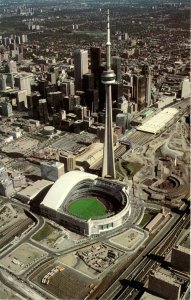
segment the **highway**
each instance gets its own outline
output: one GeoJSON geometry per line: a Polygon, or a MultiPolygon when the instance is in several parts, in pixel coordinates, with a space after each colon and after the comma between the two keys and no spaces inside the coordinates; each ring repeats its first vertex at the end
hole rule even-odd
{"type": "Polygon", "coordinates": [[[1,282],[20,295],[25,299],[38,300],[44,300],[45,298],[40,295],[33,289],[32,289],[27,285],[16,278],[16,276],[12,275],[12,276],[6,271],[1,269],[0,274],[0,278],[1,282]]]}
{"type": "Polygon", "coordinates": [[[167,254],[172,248],[176,241],[178,236],[183,228],[188,228],[190,220],[189,215],[184,214],[176,224],[164,238],[150,251],[149,250],[147,254],[138,265],[134,268],[127,268],[125,271],[110,287],[99,299],[102,300],[108,300],[113,299],[117,300],[132,299],[140,299],[140,293],[143,286],[148,277],[149,272],[157,267],[158,263],[150,258],[151,255],[156,255],[162,257],[167,255],[167,254]]]}
{"type": "Polygon", "coordinates": [[[121,284],[119,287],[118,280],[119,280],[124,277],[123,274],[129,274],[133,271],[140,265],[142,261],[150,251],[154,249],[155,246],[159,244],[159,243],[164,237],[174,226],[178,221],[180,217],[179,215],[175,214],[174,214],[171,220],[156,234],[146,247],[145,249],[141,250],[141,252],[138,256],[138,253],[136,258],[134,259],[133,257],[133,262],[130,264],[126,259],[126,265],[125,262],[123,263],[124,267],[123,268],[118,275],[114,277],[117,279],[112,281],[110,280],[109,284],[106,283],[102,289],[101,287],[99,292],[99,288],[93,293],[91,298],[89,299],[97,299],[103,294],[104,296],[108,293],[109,293],[109,288],[107,291],[106,290],[111,283],[113,287],[121,289],[121,284]],[[104,290],[105,291],[104,295],[103,292],[104,290]]]}
{"type": "MultiPolygon", "coordinates": [[[[184,221],[183,218],[182,218],[167,237],[163,243],[162,245],[150,253],[152,255],[156,255],[162,257],[166,256],[170,251],[175,243],[177,239],[177,237],[183,228],[186,228],[189,223],[189,217],[188,215],[184,221]]],[[[132,277],[133,282],[138,282],[142,285],[144,285],[145,281],[146,281],[151,270],[155,270],[159,263],[153,260],[149,260],[147,264],[144,267],[136,276],[132,277]]],[[[124,290],[124,292],[118,297],[114,298],[120,300],[125,299],[133,299],[138,295],[140,291],[132,287],[128,288],[124,290]]]]}

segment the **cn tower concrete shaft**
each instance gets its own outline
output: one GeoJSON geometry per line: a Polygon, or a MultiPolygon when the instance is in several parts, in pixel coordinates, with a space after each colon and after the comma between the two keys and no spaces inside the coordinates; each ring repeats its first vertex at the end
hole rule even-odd
{"type": "Polygon", "coordinates": [[[106,85],[106,107],[105,126],[105,136],[104,145],[103,160],[102,173],[102,177],[109,177],[114,178],[116,177],[115,164],[114,156],[113,143],[113,137],[112,118],[112,104],[111,89],[111,85],[106,85]]]}
{"type": "Polygon", "coordinates": [[[105,126],[105,137],[104,141],[103,160],[102,173],[102,177],[107,177],[116,178],[115,165],[114,155],[113,142],[113,138],[112,117],[112,101],[111,84],[115,82],[115,77],[116,77],[114,73],[111,69],[111,62],[110,49],[111,45],[110,40],[110,28],[109,15],[109,11],[108,9],[107,31],[106,55],[106,69],[107,70],[103,71],[102,78],[102,82],[105,86],[106,92],[106,105],[105,126]]]}

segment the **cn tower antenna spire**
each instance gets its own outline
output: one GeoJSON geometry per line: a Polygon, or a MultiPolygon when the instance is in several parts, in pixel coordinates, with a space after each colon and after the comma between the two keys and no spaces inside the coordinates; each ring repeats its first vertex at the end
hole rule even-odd
{"type": "Polygon", "coordinates": [[[107,70],[110,70],[111,68],[111,55],[110,50],[111,46],[110,37],[110,17],[109,10],[108,8],[107,15],[107,36],[106,51],[106,60],[107,70]]]}
{"type": "Polygon", "coordinates": [[[110,29],[110,19],[109,10],[108,8],[107,15],[107,31],[106,52],[106,70],[102,72],[101,80],[104,85],[105,85],[106,97],[106,102],[105,123],[105,136],[104,141],[103,158],[102,173],[102,177],[116,178],[115,163],[114,155],[113,142],[113,137],[112,116],[112,95],[111,84],[115,83],[115,74],[111,68],[111,54],[110,29]]]}

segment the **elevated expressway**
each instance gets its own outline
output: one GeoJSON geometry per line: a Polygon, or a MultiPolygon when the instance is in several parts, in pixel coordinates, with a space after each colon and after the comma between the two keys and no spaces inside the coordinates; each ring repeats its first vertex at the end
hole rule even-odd
{"type": "Polygon", "coordinates": [[[107,290],[99,299],[102,300],[108,300],[113,299],[117,300],[132,299],[139,299],[143,291],[143,287],[148,277],[149,272],[155,269],[159,263],[149,257],[155,255],[162,257],[166,256],[170,251],[176,242],[178,236],[182,230],[188,228],[190,224],[190,217],[185,213],[183,216],[179,217],[175,224],[169,229],[164,237],[157,243],[153,246],[152,240],[148,246],[136,259],[118,278],[107,290]]]}

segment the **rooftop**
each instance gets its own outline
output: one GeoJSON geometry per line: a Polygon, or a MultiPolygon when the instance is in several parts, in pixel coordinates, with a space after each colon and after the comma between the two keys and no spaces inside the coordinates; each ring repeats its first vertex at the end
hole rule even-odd
{"type": "Polygon", "coordinates": [[[31,185],[17,193],[17,197],[20,199],[30,200],[34,198],[38,193],[46,187],[50,185],[52,185],[52,181],[44,180],[39,180],[37,181],[31,185]]]}
{"type": "Polygon", "coordinates": [[[103,153],[103,144],[101,143],[93,143],[82,153],[77,157],[77,161],[87,161],[91,164],[95,163],[96,161],[102,157],[103,153]]]}
{"type": "Polygon", "coordinates": [[[75,185],[84,180],[95,180],[97,177],[97,175],[94,175],[87,173],[79,171],[71,171],[61,176],[53,185],[45,197],[42,203],[40,204],[42,205],[53,210],[58,210],[64,201],[68,194],[73,188],[75,185]],[[55,197],[56,194],[56,199],[55,197]]]}
{"type": "Polygon", "coordinates": [[[190,248],[190,231],[191,230],[187,229],[182,236],[178,244],[183,247],[189,250],[190,248]]]}
{"type": "Polygon", "coordinates": [[[165,299],[151,294],[147,292],[144,292],[140,300],[158,300],[165,299]]]}
{"type": "Polygon", "coordinates": [[[160,269],[152,274],[153,277],[154,275],[154,277],[166,282],[177,287],[179,287],[181,284],[180,279],[179,281],[179,277],[178,279],[177,276],[172,274],[172,272],[163,268],[160,268],[160,269]]]}
{"type": "Polygon", "coordinates": [[[142,131],[143,131],[155,134],[163,128],[164,128],[167,123],[172,120],[174,116],[178,113],[178,110],[175,108],[166,108],[160,112],[156,115],[151,118],[142,125],[137,127],[137,130],[142,131]]]}

